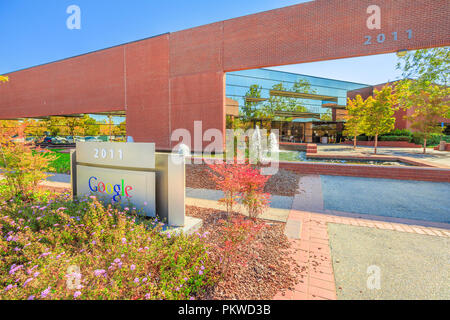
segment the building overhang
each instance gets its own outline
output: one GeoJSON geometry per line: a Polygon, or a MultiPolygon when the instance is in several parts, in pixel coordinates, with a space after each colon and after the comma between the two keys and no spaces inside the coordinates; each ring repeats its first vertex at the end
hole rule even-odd
{"type": "Polygon", "coordinates": [[[340,109],[342,110],[347,108],[346,107],[345,105],[339,105],[336,103],[326,103],[322,105],[322,109],[323,108],[340,109]]]}
{"type": "Polygon", "coordinates": [[[323,101],[338,102],[338,98],[337,97],[307,93],[302,93],[286,91],[272,90],[271,89],[270,94],[271,96],[275,96],[286,97],[303,99],[316,100],[323,101]]]}
{"type": "Polygon", "coordinates": [[[298,118],[302,119],[307,118],[311,118],[320,119],[320,114],[307,112],[299,112],[281,111],[275,111],[274,115],[279,117],[294,118],[298,118]]]}

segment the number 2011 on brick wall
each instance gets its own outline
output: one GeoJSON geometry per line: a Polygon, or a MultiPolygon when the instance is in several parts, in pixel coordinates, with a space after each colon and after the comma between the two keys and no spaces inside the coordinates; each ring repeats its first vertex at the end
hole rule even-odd
{"type": "Polygon", "coordinates": [[[383,33],[378,34],[376,37],[367,35],[366,37],[365,35],[366,42],[365,40],[364,45],[380,44],[384,43],[388,41],[396,41],[401,40],[402,37],[407,37],[408,40],[411,40],[413,38],[413,34],[412,30],[407,30],[405,33],[393,32],[389,35],[387,35],[383,33]]]}

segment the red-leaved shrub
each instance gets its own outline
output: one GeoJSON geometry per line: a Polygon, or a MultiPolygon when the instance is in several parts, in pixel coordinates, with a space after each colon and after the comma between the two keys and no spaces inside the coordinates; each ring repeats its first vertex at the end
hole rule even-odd
{"type": "Polygon", "coordinates": [[[258,169],[254,168],[249,164],[233,164],[221,163],[219,164],[209,165],[211,177],[218,187],[224,194],[224,198],[219,201],[226,205],[228,214],[233,213],[233,208],[240,199],[246,208],[250,217],[254,219],[266,210],[270,202],[270,194],[264,193],[264,187],[270,176],[265,176],[261,175],[258,169]]]}
{"type": "Polygon", "coordinates": [[[230,266],[240,264],[245,266],[249,257],[241,253],[243,252],[242,248],[251,244],[265,225],[252,220],[247,219],[241,215],[239,215],[226,221],[224,220],[219,221],[222,223],[221,231],[223,235],[223,247],[218,248],[223,254],[221,263],[222,269],[222,274],[225,278],[230,270],[230,266]]]}

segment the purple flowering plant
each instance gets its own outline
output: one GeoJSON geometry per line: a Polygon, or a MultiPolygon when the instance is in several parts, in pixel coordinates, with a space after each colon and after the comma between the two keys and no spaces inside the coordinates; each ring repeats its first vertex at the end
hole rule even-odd
{"type": "Polygon", "coordinates": [[[132,214],[133,210],[126,211],[112,204],[105,206],[94,198],[87,198],[72,200],[70,194],[53,195],[50,201],[42,202],[0,201],[0,300],[54,299],[59,300],[95,300],[162,299],[173,300],[188,299],[201,293],[216,282],[213,271],[216,267],[207,254],[211,248],[204,237],[180,235],[172,235],[168,237],[158,220],[145,221],[132,214]],[[77,272],[70,271],[71,266],[77,266],[77,272]]]}

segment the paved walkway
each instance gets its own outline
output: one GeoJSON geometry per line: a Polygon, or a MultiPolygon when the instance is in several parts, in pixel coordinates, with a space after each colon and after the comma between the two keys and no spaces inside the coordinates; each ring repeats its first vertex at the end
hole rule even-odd
{"type": "MultiPolygon", "coordinates": [[[[325,210],[321,211],[320,199],[308,195],[309,190],[297,195],[293,202],[293,206],[286,225],[286,233],[290,239],[291,248],[288,254],[302,267],[301,272],[297,273],[298,284],[290,290],[278,293],[273,299],[278,300],[337,300],[335,279],[329,242],[328,223],[349,225],[416,234],[450,238],[450,224],[436,224],[423,221],[373,216],[364,214],[362,219],[343,212],[332,212],[341,216],[336,215],[324,214],[325,210]],[[315,208],[323,213],[317,213],[301,210],[303,206],[310,208],[315,208]],[[313,203],[308,203],[306,199],[310,199],[313,203]]],[[[315,178],[311,177],[299,182],[299,189],[303,190],[305,181],[313,182],[312,189],[318,190],[319,181],[315,178]]]]}
{"type": "Polygon", "coordinates": [[[289,217],[288,221],[296,221],[301,225],[301,229],[297,239],[290,239],[291,245],[290,255],[301,266],[307,267],[297,274],[299,282],[293,289],[285,292],[281,292],[276,295],[275,300],[322,300],[324,299],[333,300],[337,299],[335,281],[332,263],[327,224],[331,223],[374,228],[384,230],[393,230],[401,232],[450,238],[450,229],[441,229],[379,221],[334,216],[295,210],[292,210],[289,217]]]}
{"type": "Polygon", "coordinates": [[[449,266],[450,256],[450,238],[387,230],[340,224],[328,223],[329,240],[337,291],[338,300],[450,300],[450,270],[449,266]],[[379,274],[379,280],[374,288],[373,275],[379,274]]]}

